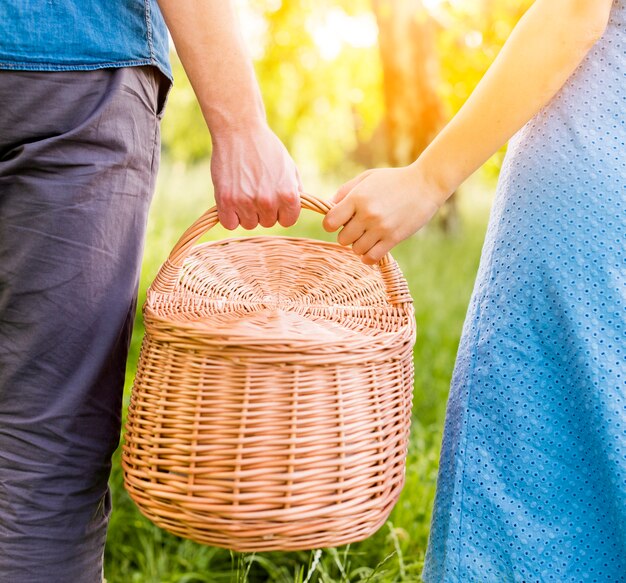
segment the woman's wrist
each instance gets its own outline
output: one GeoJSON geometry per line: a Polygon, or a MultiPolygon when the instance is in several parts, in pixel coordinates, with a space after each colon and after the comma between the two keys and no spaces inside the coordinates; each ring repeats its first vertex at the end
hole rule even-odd
{"type": "Polygon", "coordinates": [[[415,175],[417,183],[421,192],[426,194],[431,200],[441,207],[454,192],[458,186],[455,181],[448,168],[429,159],[426,150],[419,158],[408,167],[411,172],[415,175]]]}

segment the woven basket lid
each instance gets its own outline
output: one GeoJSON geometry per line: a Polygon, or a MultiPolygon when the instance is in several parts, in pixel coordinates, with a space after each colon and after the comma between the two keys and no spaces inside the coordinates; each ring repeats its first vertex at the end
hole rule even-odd
{"type": "MultiPolygon", "coordinates": [[[[365,353],[374,345],[382,356],[381,348],[414,341],[414,313],[409,289],[395,261],[388,255],[376,266],[365,265],[351,249],[335,243],[303,238],[272,236],[234,238],[196,245],[201,235],[217,223],[217,215],[206,215],[183,236],[148,291],[144,314],[146,325],[157,332],[161,328],[175,343],[177,335],[183,341],[191,336],[207,344],[250,349],[251,353],[278,352],[285,349],[329,355],[334,351],[365,353]]],[[[327,212],[327,202],[304,196],[302,207],[327,212]]]]}

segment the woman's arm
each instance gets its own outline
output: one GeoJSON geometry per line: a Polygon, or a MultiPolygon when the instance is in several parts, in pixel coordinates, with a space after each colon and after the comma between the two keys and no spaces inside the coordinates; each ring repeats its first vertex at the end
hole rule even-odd
{"type": "Polygon", "coordinates": [[[351,245],[367,264],[375,263],[395,245],[426,224],[457,187],[487,160],[558,92],[606,29],[613,0],[537,0],[520,21],[493,64],[459,112],[412,165],[405,168],[370,170],[343,185],[333,199],[339,203],[325,216],[324,225],[327,231],[333,231],[345,224],[338,238],[342,245],[351,245]]]}
{"type": "Polygon", "coordinates": [[[249,230],[259,223],[268,228],[278,220],[284,227],[294,224],[300,212],[299,193],[301,186],[296,166],[280,141],[267,125],[264,108],[252,65],[241,34],[232,0],[158,0],[159,4],[212,136],[213,148],[211,166],[219,219],[223,226],[232,230],[240,224],[249,230]]]}

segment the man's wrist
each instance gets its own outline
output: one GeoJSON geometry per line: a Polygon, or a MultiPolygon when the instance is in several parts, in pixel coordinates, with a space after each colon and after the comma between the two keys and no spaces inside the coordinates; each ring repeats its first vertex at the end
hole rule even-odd
{"type": "Polygon", "coordinates": [[[210,132],[213,139],[219,139],[224,136],[231,136],[235,134],[247,133],[263,129],[267,127],[267,121],[262,102],[260,103],[253,103],[244,109],[235,110],[231,107],[225,106],[221,106],[211,103],[204,107],[200,106],[210,132]]]}

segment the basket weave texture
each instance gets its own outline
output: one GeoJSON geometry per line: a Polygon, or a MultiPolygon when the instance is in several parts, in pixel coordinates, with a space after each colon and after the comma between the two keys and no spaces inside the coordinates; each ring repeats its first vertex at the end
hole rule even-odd
{"type": "MultiPolygon", "coordinates": [[[[334,243],[291,237],[251,237],[196,244],[201,235],[217,223],[217,211],[213,207],[186,231],[150,287],[143,310],[146,330],[128,412],[123,457],[125,487],[143,514],[165,530],[202,543],[242,551],[297,550],[337,546],[366,538],[383,525],[397,500],[403,486],[411,416],[415,322],[410,291],[395,261],[388,254],[377,267],[365,266],[351,250],[334,243]]],[[[302,194],[302,207],[325,214],[330,203],[302,194]]]]}

